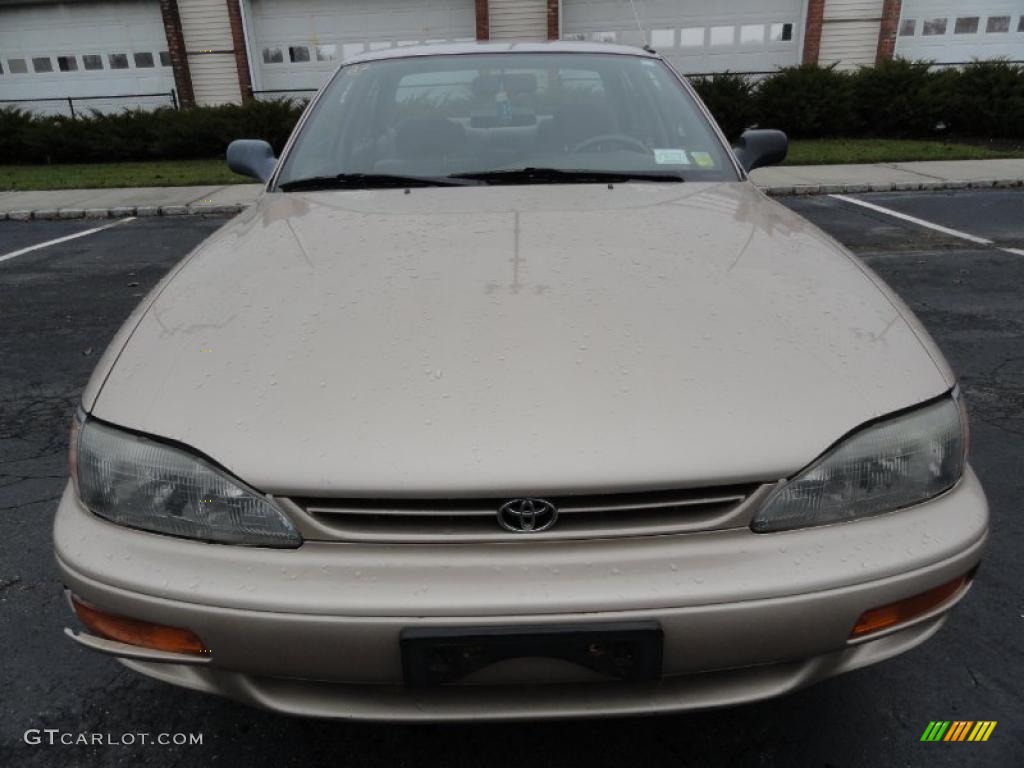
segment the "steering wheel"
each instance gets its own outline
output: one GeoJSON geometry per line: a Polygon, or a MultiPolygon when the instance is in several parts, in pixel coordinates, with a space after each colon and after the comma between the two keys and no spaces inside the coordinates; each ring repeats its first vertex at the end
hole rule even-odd
{"type": "Polygon", "coordinates": [[[585,140],[574,146],[571,151],[577,153],[585,151],[596,145],[604,143],[611,143],[618,144],[626,148],[630,148],[645,154],[650,151],[645,144],[639,140],[635,138],[625,134],[614,133],[595,136],[585,140]]]}

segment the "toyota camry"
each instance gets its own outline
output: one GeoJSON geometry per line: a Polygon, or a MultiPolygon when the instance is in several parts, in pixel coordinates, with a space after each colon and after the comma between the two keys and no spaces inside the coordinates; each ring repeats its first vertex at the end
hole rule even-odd
{"type": "Polygon", "coordinates": [[[689,84],[655,52],[611,45],[568,43],[413,47],[371,52],[344,63],[310,103],[279,157],[258,138],[231,143],[228,164],[266,184],[259,201],[196,248],[147,296],[113,340],[83,393],[71,430],[70,475],[54,524],[56,559],[76,621],[68,636],[152,678],[286,713],[320,717],[405,720],[554,718],[697,709],[768,698],[905,652],[930,638],[969,589],[988,533],[987,502],[967,461],[968,427],[955,376],[918,320],[876,275],[835,241],[755,188],[747,172],[785,157],[788,140],[778,130],[748,130],[730,146],[689,84]]]}

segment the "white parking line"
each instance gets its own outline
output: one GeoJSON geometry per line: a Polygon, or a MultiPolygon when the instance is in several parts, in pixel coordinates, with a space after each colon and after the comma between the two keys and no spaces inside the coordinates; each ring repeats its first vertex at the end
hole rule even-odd
{"type": "Polygon", "coordinates": [[[992,240],[980,237],[949,228],[906,214],[865,201],[839,194],[831,194],[830,197],[853,204],[931,229],[955,237],[979,244],[992,245],[992,240]]]}
{"type": "Polygon", "coordinates": [[[0,256],[0,263],[27,253],[89,235],[111,228],[133,220],[137,217],[126,217],[108,224],[93,228],[62,237],[43,242],[1,255],[0,256]]]}

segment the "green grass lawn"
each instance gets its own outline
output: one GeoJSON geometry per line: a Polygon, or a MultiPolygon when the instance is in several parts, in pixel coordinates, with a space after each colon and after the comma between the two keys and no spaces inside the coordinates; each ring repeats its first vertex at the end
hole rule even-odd
{"type": "Polygon", "coordinates": [[[986,159],[1012,157],[1024,157],[1024,148],[1017,151],[996,150],[977,145],[926,140],[874,139],[816,139],[816,140],[792,140],[785,165],[804,165],[895,162],[935,160],[953,160],[986,159]]]}
{"type": "Polygon", "coordinates": [[[0,165],[0,190],[27,190],[198,185],[243,183],[255,181],[229,170],[223,158],[215,159],[87,164],[23,165],[0,165]]]}
{"type": "MultiPolygon", "coordinates": [[[[244,183],[253,180],[230,172],[222,158],[215,159],[97,164],[25,165],[0,165],[0,190],[28,190],[154,186],[175,186],[244,183]]],[[[791,143],[786,165],[893,162],[903,161],[977,159],[1008,157],[1024,157],[1024,149],[1016,151],[996,150],[974,145],[922,140],[858,139],[823,139],[819,140],[795,140],[791,143]]]]}

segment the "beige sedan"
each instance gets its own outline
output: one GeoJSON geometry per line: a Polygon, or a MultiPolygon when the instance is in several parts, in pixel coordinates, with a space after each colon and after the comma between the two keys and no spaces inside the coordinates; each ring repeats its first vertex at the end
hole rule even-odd
{"type": "Polygon", "coordinates": [[[755,189],[746,171],[785,157],[786,139],[776,131],[748,131],[731,149],[686,82],[655,53],[607,45],[559,43],[406,48],[371,53],[343,65],[310,105],[278,160],[263,141],[236,141],[227,153],[231,166],[267,182],[260,201],[197,248],[146,298],[112,342],[82,397],[71,439],[71,480],[59,505],[54,532],[57,563],[81,628],[66,630],[74,640],[153,678],[287,713],[326,717],[401,720],[553,718],[697,709],[772,697],[906,651],[933,635],[970,586],[988,531],[986,499],[967,461],[967,424],[955,377],[921,325],[878,277],[825,234],[755,189]]]}

